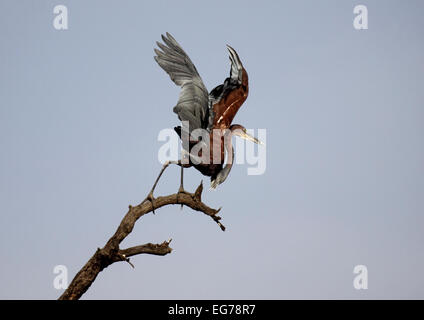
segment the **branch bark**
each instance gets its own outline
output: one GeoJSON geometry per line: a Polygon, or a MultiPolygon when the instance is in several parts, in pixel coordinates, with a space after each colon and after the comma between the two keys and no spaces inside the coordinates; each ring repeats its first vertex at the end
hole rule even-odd
{"type": "Polygon", "coordinates": [[[166,205],[179,204],[187,206],[196,211],[201,212],[208,216],[216,222],[223,232],[226,228],[220,223],[221,217],[217,215],[220,210],[211,208],[204,204],[201,200],[201,196],[203,189],[202,182],[193,194],[185,191],[178,193],[156,198],[153,202],[146,200],[136,206],[130,206],[128,211],[120,223],[115,233],[108,241],[103,248],[99,248],[76,275],[66,290],[59,298],[59,300],[77,300],[87,291],[96,278],[99,273],[113,263],[121,261],[125,261],[134,267],[130,261],[129,257],[141,254],[166,255],[171,253],[172,249],[169,245],[171,240],[165,241],[160,244],[155,244],[149,243],[124,249],[120,249],[120,243],[132,232],[137,220],[146,214],[166,205]]]}

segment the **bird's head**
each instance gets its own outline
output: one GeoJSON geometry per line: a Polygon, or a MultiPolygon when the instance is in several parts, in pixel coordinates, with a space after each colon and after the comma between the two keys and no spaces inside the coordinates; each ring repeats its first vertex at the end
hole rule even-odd
{"type": "Polygon", "coordinates": [[[248,133],[245,127],[239,124],[234,124],[230,126],[231,135],[238,136],[246,140],[251,141],[258,144],[264,144],[260,140],[254,137],[248,133]]]}

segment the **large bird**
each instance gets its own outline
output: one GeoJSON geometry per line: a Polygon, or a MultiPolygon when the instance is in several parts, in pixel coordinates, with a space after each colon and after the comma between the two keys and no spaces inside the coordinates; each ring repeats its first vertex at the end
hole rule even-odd
{"type": "MultiPolygon", "coordinates": [[[[173,128],[181,138],[186,161],[181,160],[173,162],[181,167],[181,180],[180,191],[184,192],[183,185],[183,168],[193,166],[204,175],[211,177],[211,188],[214,189],[226,179],[232,167],[234,154],[231,142],[232,134],[257,143],[262,143],[247,133],[246,129],[241,125],[232,123],[234,117],[248,95],[248,76],[236,51],[231,47],[227,45],[231,64],[230,77],[226,78],[223,84],[215,87],[209,94],[196,68],[190,58],[170,33],[162,36],[163,43],[157,42],[158,49],[154,49],[156,54],[154,58],[159,65],[181,89],[178,101],[173,110],[181,121],[183,125],[173,128]],[[201,128],[202,136],[192,136],[195,131],[199,132],[201,128]],[[192,152],[197,145],[201,151],[196,153],[192,152]],[[228,161],[224,167],[225,153],[228,161]]],[[[169,163],[166,163],[157,180],[159,179],[163,171],[169,163]]]]}

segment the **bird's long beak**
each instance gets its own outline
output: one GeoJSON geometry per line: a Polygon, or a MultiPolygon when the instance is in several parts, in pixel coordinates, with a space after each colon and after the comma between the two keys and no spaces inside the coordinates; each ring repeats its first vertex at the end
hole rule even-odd
{"type": "Polygon", "coordinates": [[[242,131],[237,135],[244,139],[250,141],[251,141],[257,144],[264,145],[264,143],[260,141],[260,140],[255,137],[251,135],[246,132],[242,132],[242,131]]]}

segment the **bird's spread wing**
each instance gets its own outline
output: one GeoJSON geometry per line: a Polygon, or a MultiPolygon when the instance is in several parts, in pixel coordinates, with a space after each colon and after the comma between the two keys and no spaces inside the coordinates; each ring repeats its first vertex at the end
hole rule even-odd
{"type": "Polygon", "coordinates": [[[217,128],[228,128],[232,121],[238,110],[246,99],[248,94],[248,80],[247,73],[243,67],[238,55],[234,49],[227,45],[231,64],[230,77],[225,80],[223,84],[218,86],[209,93],[209,106],[208,129],[217,128]]]}
{"type": "Polygon", "coordinates": [[[166,36],[162,35],[162,39],[164,44],[157,42],[158,47],[162,50],[155,49],[156,56],[154,57],[156,61],[168,74],[173,82],[177,85],[181,87],[181,90],[177,104],[173,110],[178,116],[181,121],[188,121],[190,126],[189,131],[199,128],[206,128],[208,117],[208,92],[203,82],[194,65],[188,56],[174,38],[168,32],[166,36]]]}

